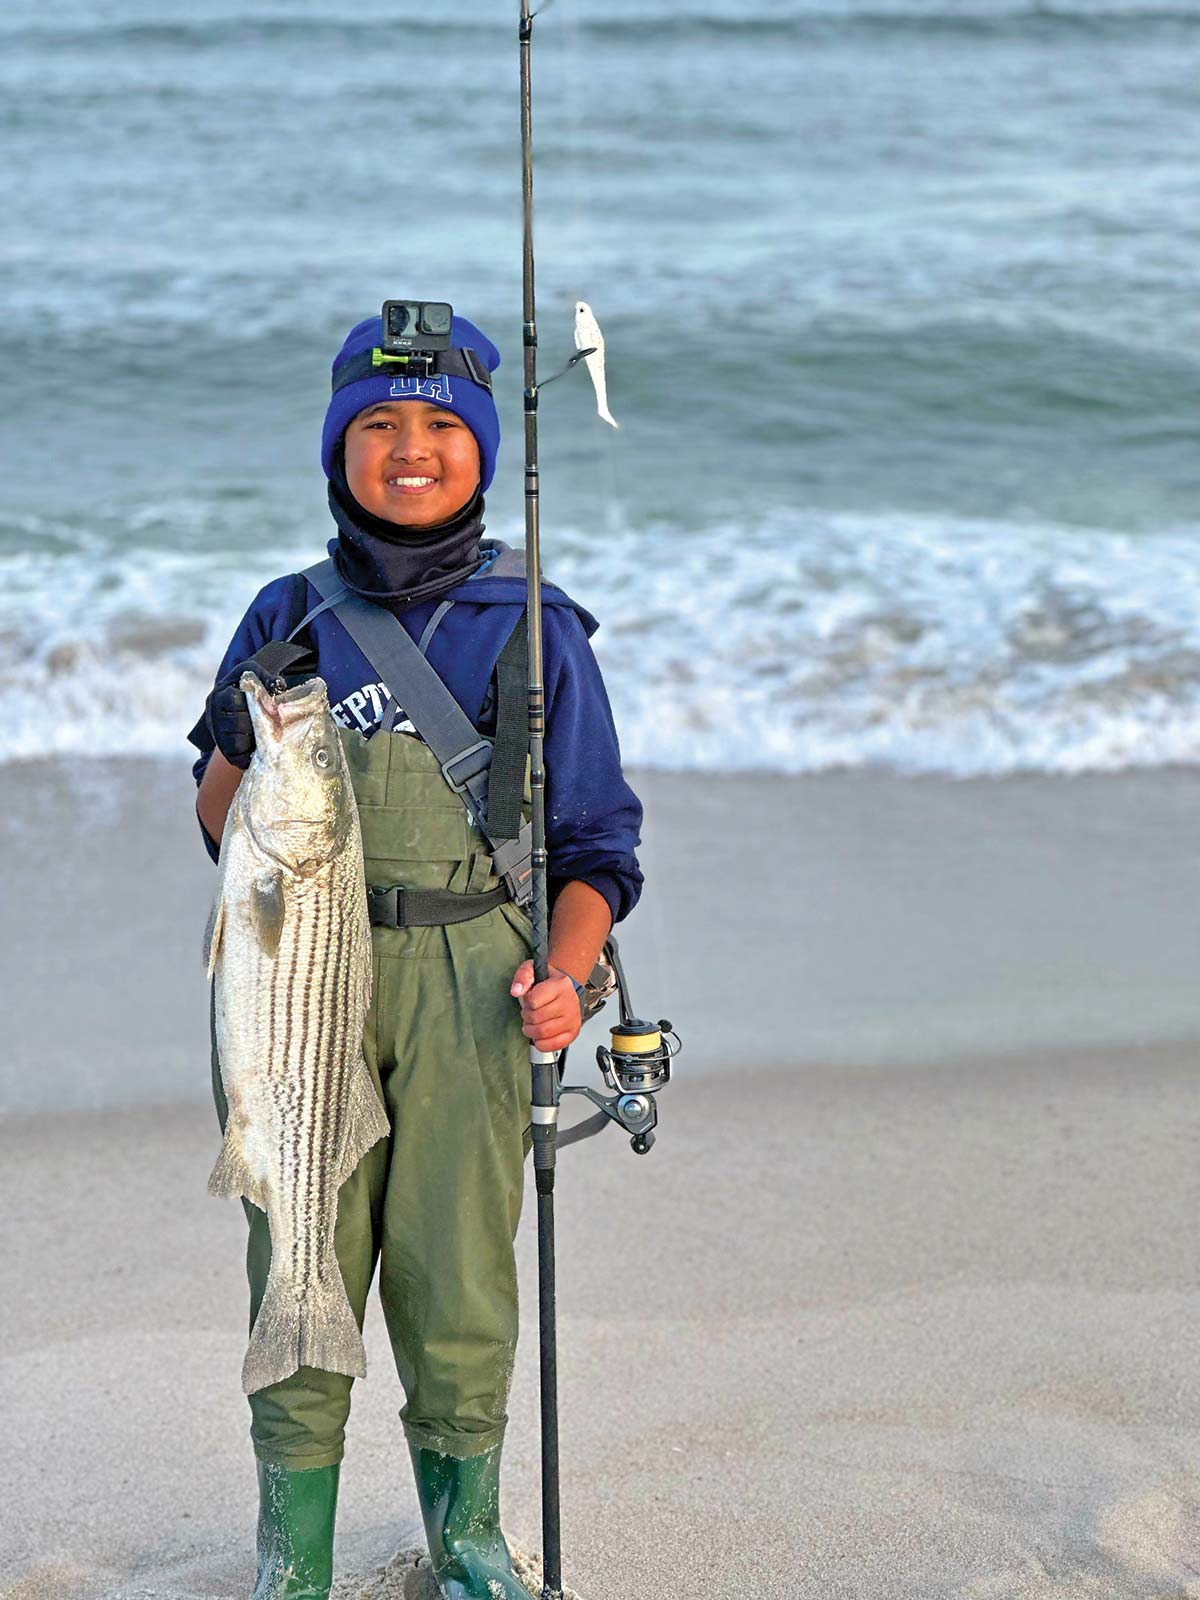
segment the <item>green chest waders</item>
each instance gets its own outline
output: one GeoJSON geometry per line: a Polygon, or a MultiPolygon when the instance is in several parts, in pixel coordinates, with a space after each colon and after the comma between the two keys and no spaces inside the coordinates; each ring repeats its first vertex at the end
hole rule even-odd
{"type": "MultiPolygon", "coordinates": [[[[465,1458],[491,1451],[502,1439],[519,1322],[513,1242],[519,1218],[530,1115],[529,1056],[518,1005],[508,992],[513,972],[530,951],[529,919],[507,899],[479,917],[439,926],[373,927],[373,994],[364,1034],[364,1057],[392,1122],[392,1136],[370,1150],[339,1191],[335,1244],[338,1263],[360,1326],[376,1261],[380,1271],[380,1294],[397,1369],[408,1400],[401,1414],[410,1446],[465,1458]]],[[[474,827],[428,746],[410,735],[381,732],[370,738],[342,733],[361,819],[367,885],[421,890],[483,895],[500,885],[484,836],[474,827]]],[[[334,1465],[342,1456],[352,1379],[303,1367],[291,1378],[251,1395],[252,1439],[258,1460],[294,1471],[334,1465]]],[[[270,1237],[265,1214],[248,1204],[251,1322],[258,1310],[270,1265],[270,1237]]],[[[214,1085],[222,1122],[226,1116],[214,1049],[214,1085]]]]}

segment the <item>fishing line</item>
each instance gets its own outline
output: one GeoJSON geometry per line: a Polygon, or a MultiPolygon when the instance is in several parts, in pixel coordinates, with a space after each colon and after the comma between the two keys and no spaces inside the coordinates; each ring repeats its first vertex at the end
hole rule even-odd
{"type": "MultiPolygon", "coordinates": [[[[583,124],[582,106],[590,79],[583,66],[580,44],[581,28],[576,5],[570,4],[562,14],[565,70],[563,74],[566,134],[566,168],[569,176],[570,202],[570,227],[568,237],[568,260],[575,262],[591,258],[589,242],[584,239],[584,217],[591,214],[590,173],[582,160],[583,124]]],[[[586,298],[581,294],[572,298],[586,298]]]]}
{"type": "MultiPolygon", "coordinates": [[[[588,22],[580,20],[578,7],[570,4],[563,14],[565,72],[564,76],[570,199],[570,258],[572,262],[594,261],[598,253],[595,218],[597,214],[596,193],[586,139],[586,125],[594,122],[593,72],[588,70],[588,62],[594,59],[594,49],[585,53],[588,22]]],[[[620,536],[623,524],[615,445],[601,451],[598,475],[598,498],[604,514],[605,530],[610,537],[620,536]]],[[[572,300],[587,299],[586,286],[578,285],[572,300]]]]}

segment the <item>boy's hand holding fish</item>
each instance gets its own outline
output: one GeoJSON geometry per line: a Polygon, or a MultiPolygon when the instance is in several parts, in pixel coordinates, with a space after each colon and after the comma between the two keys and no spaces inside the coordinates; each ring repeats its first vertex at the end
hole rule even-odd
{"type": "Polygon", "coordinates": [[[206,702],[205,719],[217,748],[230,764],[242,771],[248,769],[256,744],[254,727],[245,692],[240,686],[244,673],[252,673],[266,689],[270,690],[281,677],[286,687],[294,687],[316,675],[316,659],[307,652],[281,675],[279,668],[279,644],[271,643],[255,654],[240,662],[218,680],[206,702]]]}

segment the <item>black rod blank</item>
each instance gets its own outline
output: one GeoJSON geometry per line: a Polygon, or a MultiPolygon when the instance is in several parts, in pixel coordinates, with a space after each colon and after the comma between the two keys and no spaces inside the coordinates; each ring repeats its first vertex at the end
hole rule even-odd
{"type": "MultiPolygon", "coordinates": [[[[533,20],[527,0],[521,0],[519,35],[523,216],[523,344],[526,560],[529,656],[529,734],[532,852],[532,933],[535,983],[548,978],[549,915],[548,910],[544,750],[545,704],[539,520],[537,339],[534,274],[531,88],[530,53],[533,20]]],[[[540,1395],[542,1448],[543,1600],[562,1600],[557,1391],[554,1201],[558,1100],[557,1055],[530,1047],[533,1156],[537,1194],[539,1270],[540,1395]]]]}

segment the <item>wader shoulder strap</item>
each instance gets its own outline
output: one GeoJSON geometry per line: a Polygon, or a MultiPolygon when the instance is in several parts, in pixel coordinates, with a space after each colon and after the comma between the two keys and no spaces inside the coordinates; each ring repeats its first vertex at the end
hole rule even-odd
{"type": "Polygon", "coordinates": [[[489,827],[499,836],[512,839],[521,833],[528,740],[528,643],[527,614],[523,610],[496,663],[497,683],[496,728],[490,773],[489,827]]]}
{"type": "MultiPolygon", "coordinates": [[[[531,891],[531,835],[528,825],[521,826],[518,800],[516,829],[506,835],[493,826],[489,814],[489,772],[493,755],[492,742],[483,739],[399,620],[387,610],[344,589],[330,559],[305,570],[304,575],[342,623],[389,691],[391,701],[403,709],[432,751],[448,784],[454,789],[491,845],[496,871],[505,878],[514,900],[525,901],[531,891]]],[[[512,823],[512,806],[501,803],[501,822],[512,823]]],[[[396,714],[390,703],[383,724],[389,728],[396,714]]],[[[506,738],[506,762],[512,766],[506,738]]]]}

